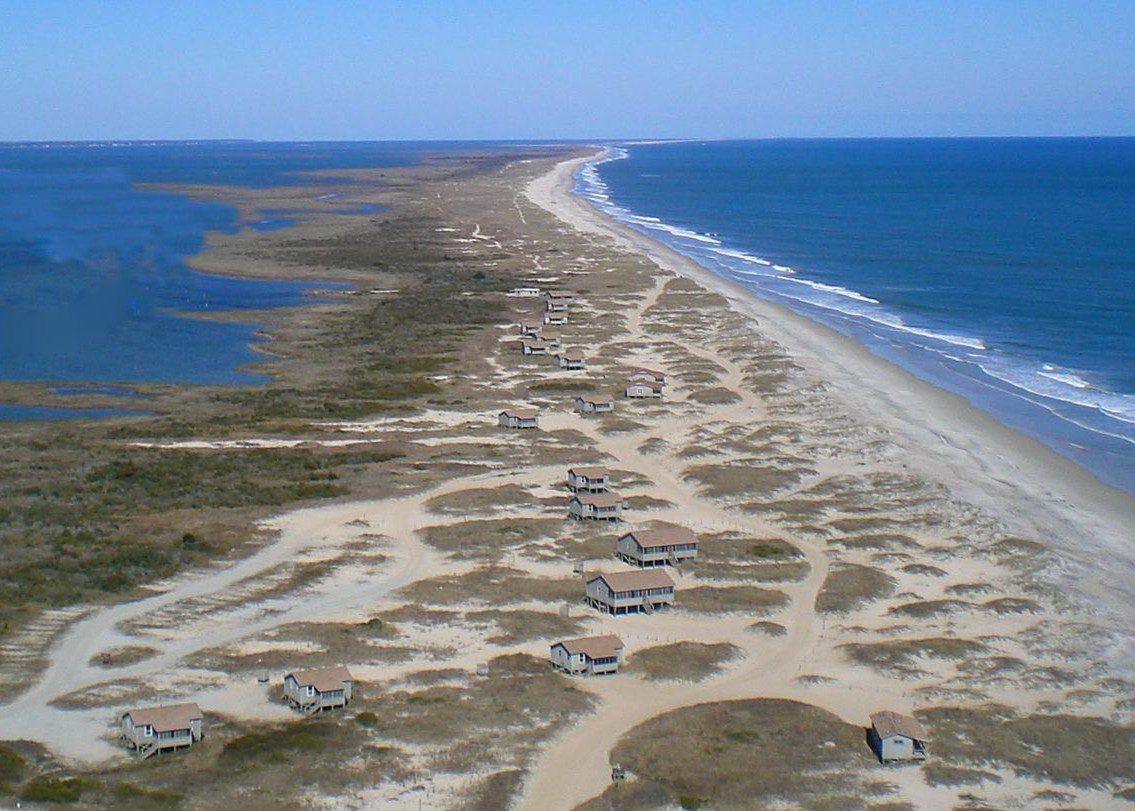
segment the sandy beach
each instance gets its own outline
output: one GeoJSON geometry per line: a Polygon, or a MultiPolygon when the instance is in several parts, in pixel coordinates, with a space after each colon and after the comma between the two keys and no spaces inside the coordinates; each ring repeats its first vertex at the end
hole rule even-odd
{"type": "MultiPolygon", "coordinates": [[[[119,437],[135,454],[192,453],[203,459],[289,450],[350,453],[369,448],[398,449],[380,462],[359,456],[346,494],[259,517],[256,551],[152,583],[143,599],[80,607],[24,634],[20,645],[42,648],[42,665],[22,670],[26,685],[0,711],[0,737],[31,747],[58,773],[176,792],[186,807],[280,807],[254,787],[270,777],[296,808],[495,808],[548,809],[811,807],[1120,807],[1135,797],[1135,685],[1131,673],[1135,503],[1066,460],[827,329],[766,302],[599,213],[571,193],[572,176],[594,151],[566,150],[406,181],[393,195],[392,225],[312,223],[306,232],[320,248],[277,236],[299,275],[329,272],[340,241],[360,253],[351,279],[395,306],[427,251],[450,298],[481,309],[429,370],[429,393],[391,408],[347,417],[290,415],[209,434],[119,437]],[[669,524],[687,526],[699,536],[699,558],[674,569],[676,606],[656,613],[613,617],[584,606],[581,572],[627,570],[612,554],[621,531],[669,524]],[[138,763],[115,741],[113,719],[131,705],[197,700],[211,733],[189,752],[138,763]],[[357,698],[343,711],[302,719],[279,702],[279,680],[291,669],[348,664],[357,680],[357,698]],[[518,324],[543,318],[543,300],[506,295],[519,284],[573,291],[566,324],[543,329],[586,357],[586,369],[571,372],[519,351],[518,324]],[[881,708],[914,714],[930,729],[932,760],[920,768],[882,767],[862,742],[868,716],[881,708]],[[565,470],[573,464],[605,464],[627,504],[618,526],[566,520],[565,470]],[[617,633],[626,645],[627,665],[615,676],[575,679],[549,670],[548,646],[559,638],[617,633]],[[661,400],[634,401],[620,395],[636,366],[662,370],[668,380],[661,400]],[[538,408],[539,430],[499,428],[500,410],[538,408]],[[574,396],[591,391],[615,399],[614,414],[579,415],[574,396]],[[631,772],[626,783],[611,785],[615,761],[631,772]],[[1101,740],[1100,751],[1065,744],[1101,740]]],[[[267,276],[280,260],[249,257],[258,237],[244,233],[198,258],[200,266],[233,269],[245,258],[267,276]]],[[[349,371],[345,358],[322,352],[304,361],[349,371]]],[[[328,311],[346,330],[362,322],[328,311]]]]}

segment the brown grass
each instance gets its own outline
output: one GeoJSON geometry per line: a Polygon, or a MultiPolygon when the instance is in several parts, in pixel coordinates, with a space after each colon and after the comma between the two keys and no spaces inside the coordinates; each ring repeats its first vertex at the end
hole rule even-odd
{"type": "Polygon", "coordinates": [[[845,613],[856,609],[870,602],[887,597],[894,592],[895,580],[879,568],[844,563],[835,565],[828,573],[817,596],[815,604],[816,610],[823,613],[845,613]]]}
{"type": "Polygon", "coordinates": [[[465,619],[474,624],[495,626],[498,632],[492,636],[487,637],[486,641],[498,645],[507,646],[538,639],[545,639],[550,643],[562,638],[579,634],[583,628],[581,620],[563,616],[554,613],[525,610],[511,610],[489,609],[465,613],[465,619]]]}
{"type": "Polygon", "coordinates": [[[563,602],[580,602],[584,593],[583,584],[576,578],[555,579],[533,576],[518,570],[500,566],[478,568],[468,574],[441,576],[418,581],[402,589],[399,593],[407,599],[431,605],[459,605],[463,603],[485,603],[497,605],[528,601],[563,602]]]}
{"type": "Polygon", "coordinates": [[[803,468],[785,469],[776,467],[740,464],[722,465],[706,464],[688,468],[685,472],[685,478],[699,484],[701,493],[706,496],[724,498],[747,496],[767,497],[778,491],[799,483],[804,476],[815,472],[803,468]]]}
{"type": "Polygon", "coordinates": [[[937,659],[961,662],[987,650],[986,646],[976,641],[945,637],[932,637],[928,638],[892,640],[867,643],[847,643],[840,648],[854,661],[885,673],[908,675],[919,673],[916,664],[923,659],[937,659]]]}
{"type": "Polygon", "coordinates": [[[629,673],[638,674],[651,681],[678,681],[697,682],[716,674],[722,670],[725,663],[740,656],[740,649],[729,643],[710,644],[684,641],[637,650],[628,659],[624,670],[629,673]]]}
{"type": "Polygon", "coordinates": [[[455,559],[499,562],[507,552],[519,550],[533,542],[553,537],[562,529],[562,521],[558,519],[507,518],[469,520],[447,525],[430,526],[417,531],[423,542],[435,548],[448,553],[455,559]]]}
{"type": "Polygon", "coordinates": [[[783,608],[789,603],[789,598],[785,593],[778,590],[749,586],[714,587],[708,586],[699,586],[692,588],[678,590],[676,597],[676,605],[686,610],[698,612],[723,613],[734,612],[761,615],[783,608]]]}

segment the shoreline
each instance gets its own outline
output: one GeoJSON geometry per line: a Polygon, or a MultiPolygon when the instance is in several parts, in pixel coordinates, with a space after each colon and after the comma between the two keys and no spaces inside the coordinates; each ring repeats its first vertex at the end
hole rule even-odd
{"type": "Polygon", "coordinates": [[[960,497],[984,507],[1015,530],[1050,536],[1068,566],[1067,579],[1110,604],[1109,595],[1118,595],[1128,607],[1135,607],[1135,547],[1131,546],[1129,527],[1135,524],[1135,497],[1098,479],[1094,474],[1038,441],[1001,423],[992,415],[875,354],[858,341],[795,312],[713,272],[670,247],[639,232],[599,211],[573,192],[575,173],[602,153],[598,153],[562,162],[528,188],[529,198],[574,228],[614,239],[621,246],[647,257],[661,268],[687,278],[726,298],[731,308],[759,322],[759,331],[783,346],[797,363],[814,372],[858,418],[884,423],[891,433],[960,497]],[[1124,581],[1112,575],[1124,572],[1131,576],[1124,581]]]}

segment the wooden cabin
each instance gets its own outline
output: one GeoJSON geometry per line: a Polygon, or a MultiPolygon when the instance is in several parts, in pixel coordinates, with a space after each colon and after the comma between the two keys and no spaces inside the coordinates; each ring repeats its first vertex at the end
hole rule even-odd
{"type": "Polygon", "coordinates": [[[575,410],[581,414],[594,413],[610,413],[614,411],[615,404],[613,399],[594,395],[588,395],[586,396],[577,396],[575,402],[575,410]]]}
{"type": "Polygon", "coordinates": [[[353,679],[345,665],[326,668],[288,673],[284,679],[284,698],[291,705],[308,715],[348,705],[351,699],[353,679]]]}
{"type": "Polygon", "coordinates": [[[202,712],[196,703],[175,704],[129,710],[120,717],[120,736],[140,758],[144,759],[161,752],[190,747],[203,738],[202,712]]]}
{"type": "Polygon", "coordinates": [[[585,586],[587,603],[594,608],[616,615],[642,612],[651,614],[655,609],[674,604],[675,584],[665,572],[658,569],[635,570],[594,574],[587,579],[585,586]]]}
{"type": "Polygon", "coordinates": [[[545,314],[543,321],[545,325],[564,325],[568,323],[568,316],[562,312],[549,312],[545,314]]]}
{"type": "Polygon", "coordinates": [[[575,493],[568,502],[568,511],[569,517],[582,520],[596,520],[617,521],[621,520],[624,503],[623,497],[615,492],[575,493]]]}
{"type": "Polygon", "coordinates": [[[582,352],[575,350],[569,350],[558,353],[554,356],[559,368],[567,370],[582,370],[586,368],[586,359],[582,352]]]}
{"type": "Polygon", "coordinates": [[[645,399],[649,398],[660,399],[662,396],[664,385],[659,383],[640,381],[630,381],[625,390],[625,397],[633,399],[645,399]]]}
{"type": "Polygon", "coordinates": [[[544,293],[546,312],[551,313],[562,313],[567,312],[569,305],[574,300],[574,294],[569,291],[559,290],[549,290],[544,293]]]}
{"type": "Polygon", "coordinates": [[[617,556],[626,562],[641,567],[676,565],[684,561],[696,559],[698,550],[698,541],[696,535],[688,528],[676,526],[657,529],[637,530],[622,535],[617,542],[617,556]]]}
{"type": "Polygon", "coordinates": [[[565,640],[558,642],[550,646],[550,661],[553,667],[571,675],[595,675],[615,673],[624,661],[624,646],[620,638],[614,634],[565,640]]]}
{"type": "Polygon", "coordinates": [[[567,472],[567,482],[569,489],[576,493],[581,492],[597,493],[607,491],[609,484],[609,472],[606,467],[598,466],[580,466],[569,468],[567,472]]]}
{"type": "Polygon", "coordinates": [[[500,427],[516,429],[533,429],[538,428],[538,411],[534,409],[507,409],[500,412],[498,416],[498,423],[500,427]]]}
{"type": "Polygon", "coordinates": [[[529,337],[521,340],[520,343],[521,350],[524,355],[547,355],[549,350],[548,344],[542,340],[529,337]]]}
{"type": "Polygon", "coordinates": [[[882,763],[901,762],[923,762],[927,756],[926,745],[928,738],[926,731],[915,718],[892,711],[882,711],[870,715],[872,724],[868,737],[869,743],[882,763]]]}
{"type": "Polygon", "coordinates": [[[657,370],[639,367],[635,369],[628,377],[628,381],[654,383],[664,385],[666,382],[666,378],[664,373],[657,370]]]}
{"type": "Polygon", "coordinates": [[[543,327],[541,323],[524,322],[519,323],[519,335],[524,336],[538,338],[543,327]]]}

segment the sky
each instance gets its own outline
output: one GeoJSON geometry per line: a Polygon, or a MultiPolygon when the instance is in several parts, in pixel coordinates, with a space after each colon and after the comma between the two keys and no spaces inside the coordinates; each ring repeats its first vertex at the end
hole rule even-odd
{"type": "Polygon", "coordinates": [[[362,0],[198,0],[187,2],[121,0],[0,0],[0,140],[251,138],[280,140],[658,138],[1016,135],[1135,135],[1135,2],[1039,2],[999,0],[940,2],[757,2],[639,2],[362,0]]]}

